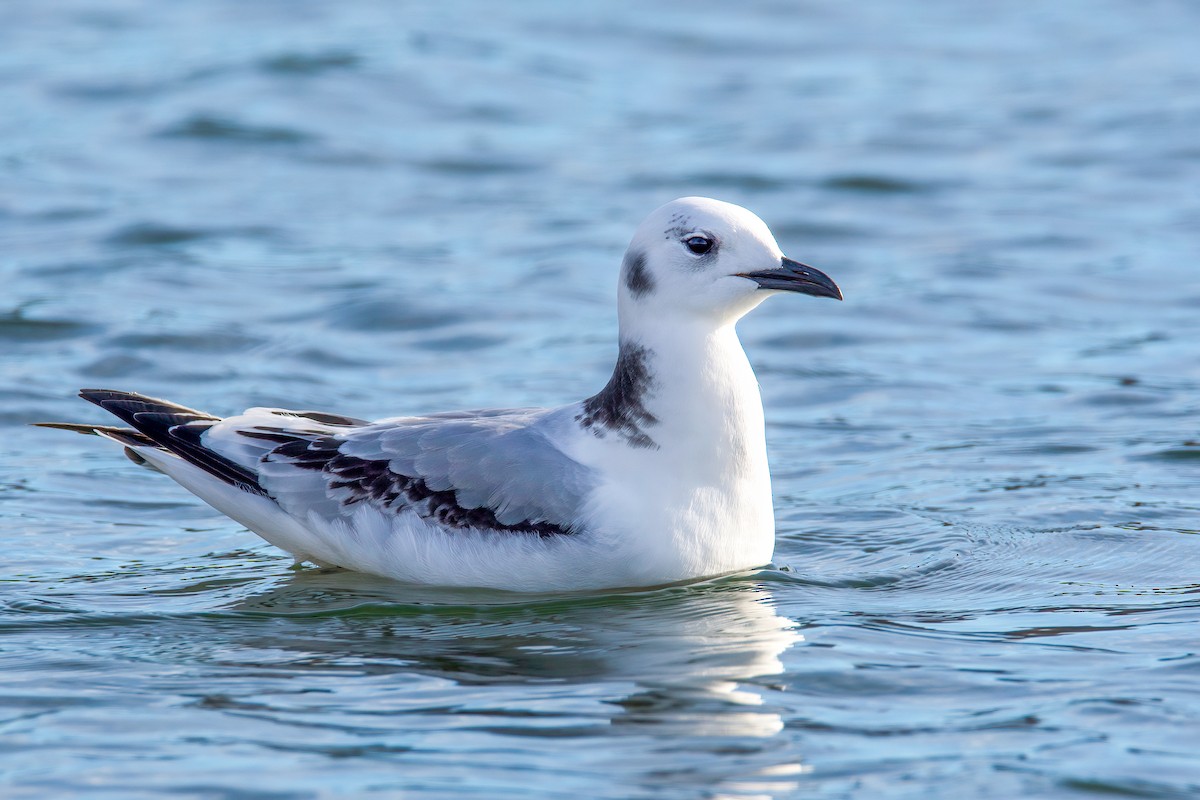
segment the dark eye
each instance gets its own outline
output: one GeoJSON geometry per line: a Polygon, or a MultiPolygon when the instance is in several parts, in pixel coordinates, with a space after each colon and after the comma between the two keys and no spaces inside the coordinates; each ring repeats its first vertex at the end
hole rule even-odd
{"type": "Polygon", "coordinates": [[[702,236],[692,236],[684,241],[687,247],[693,254],[700,255],[706,254],[713,248],[714,241],[702,236]]]}

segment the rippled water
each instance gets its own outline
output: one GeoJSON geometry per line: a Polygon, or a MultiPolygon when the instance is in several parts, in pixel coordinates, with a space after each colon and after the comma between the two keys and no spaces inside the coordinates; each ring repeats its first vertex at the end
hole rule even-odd
{"type": "Polygon", "coordinates": [[[1200,174],[1200,9],[1177,0],[1025,4],[838,2],[639,3],[202,2],[11,0],[0,9],[0,423],[0,535],[6,555],[0,592],[0,776],[4,796],[299,798],[340,796],[602,798],[1194,796],[1200,789],[1200,174]],[[464,406],[556,404],[598,389],[613,361],[615,268],[634,225],[655,205],[683,194],[706,194],[748,205],[771,224],[786,252],[827,270],[845,289],[845,304],[777,298],[741,325],[765,395],[778,521],[776,564],[755,574],[660,592],[538,599],[411,589],[354,574],[291,570],[287,557],[97,441],[24,426],[39,419],[100,419],[72,393],[89,384],[138,390],[224,414],[255,404],[328,408],[366,417],[464,406]]]}

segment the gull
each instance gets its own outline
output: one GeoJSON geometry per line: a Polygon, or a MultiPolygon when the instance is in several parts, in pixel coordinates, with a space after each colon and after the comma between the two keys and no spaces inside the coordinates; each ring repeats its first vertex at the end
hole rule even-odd
{"type": "Polygon", "coordinates": [[[762,403],[757,381],[736,333],[735,323],[770,295],[787,292],[842,299],[839,287],[823,272],[785,257],[764,221],[739,205],[689,196],[664,204],[640,223],[623,259],[618,286],[619,350],[612,376],[598,394],[558,408],[455,411],[368,421],[330,413],[259,407],[225,419],[166,401],[124,391],[85,389],[79,395],[118,417],[126,426],[66,423],[38,424],[101,436],[122,445],[130,459],[166,474],[208,504],[301,562],[353,570],[417,584],[540,592],[656,587],[750,570],[771,562],[775,532],[762,403]]]}

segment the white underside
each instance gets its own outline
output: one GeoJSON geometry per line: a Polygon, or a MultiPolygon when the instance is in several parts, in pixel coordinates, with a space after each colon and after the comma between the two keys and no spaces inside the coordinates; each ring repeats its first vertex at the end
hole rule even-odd
{"type": "MultiPolygon", "coordinates": [[[[394,516],[363,504],[348,518],[331,521],[312,515],[302,520],[287,514],[270,498],[244,492],[177,457],[152,447],[133,448],[146,460],[213,507],[299,560],[345,568],[410,583],[446,586],[484,587],[527,592],[544,592],[656,586],[730,573],[763,565],[770,560],[771,543],[759,541],[756,547],[699,548],[696,538],[651,527],[660,522],[647,519],[645,527],[617,523],[607,530],[549,537],[469,529],[445,530],[409,512],[394,516]]],[[[731,540],[714,530],[705,534],[718,542],[731,540]]]]}

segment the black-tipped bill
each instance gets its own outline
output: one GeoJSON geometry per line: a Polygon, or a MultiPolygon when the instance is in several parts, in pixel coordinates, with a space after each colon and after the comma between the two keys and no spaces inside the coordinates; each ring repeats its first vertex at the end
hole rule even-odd
{"type": "Polygon", "coordinates": [[[796,261],[783,257],[779,268],[748,273],[739,273],[740,277],[748,278],[755,281],[761,289],[797,292],[819,297],[828,297],[843,300],[841,291],[831,278],[819,270],[796,261]]]}

